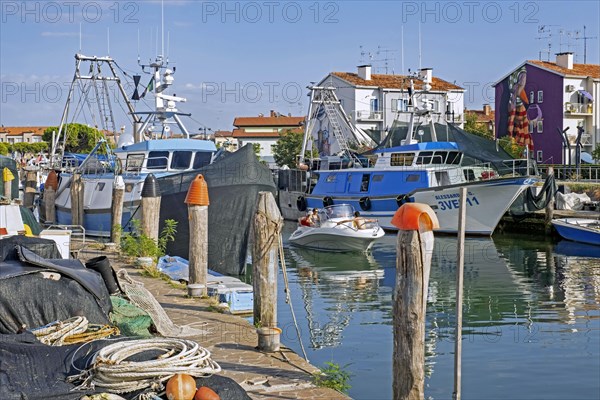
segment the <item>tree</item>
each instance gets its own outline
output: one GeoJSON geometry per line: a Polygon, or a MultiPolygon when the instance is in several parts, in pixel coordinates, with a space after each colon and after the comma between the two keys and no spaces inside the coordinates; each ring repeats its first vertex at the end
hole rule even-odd
{"type": "Polygon", "coordinates": [[[259,143],[252,143],[253,149],[254,152],[257,157],[260,157],[261,148],[261,144],[259,143]]]}
{"type": "Polygon", "coordinates": [[[481,123],[477,121],[477,114],[470,112],[465,113],[465,122],[464,129],[465,131],[482,137],[491,138],[492,134],[488,129],[485,123],[481,123]]]}
{"type": "Polygon", "coordinates": [[[13,151],[17,151],[22,154],[29,153],[36,154],[48,150],[48,143],[44,142],[32,143],[20,142],[10,144],[8,149],[12,152],[13,151]]]}
{"type": "Polygon", "coordinates": [[[0,142],[0,155],[7,156],[9,153],[9,149],[6,143],[0,142]]]}
{"type": "Polygon", "coordinates": [[[280,137],[275,145],[273,145],[273,156],[278,166],[286,165],[290,168],[297,168],[297,156],[302,152],[303,133],[296,133],[289,130],[280,133],[280,137]]]}
{"type": "MultiPolygon", "coordinates": [[[[86,125],[75,123],[67,124],[62,128],[67,131],[67,138],[64,149],[66,152],[83,153],[89,153],[104,135],[99,131],[86,125]]],[[[49,127],[44,132],[42,137],[44,141],[50,143],[52,139],[52,133],[55,132],[58,134],[58,127],[49,127]]]]}
{"type": "Polygon", "coordinates": [[[498,144],[508,153],[514,158],[519,159],[524,157],[525,146],[517,144],[515,139],[509,136],[504,136],[498,140],[498,144]]]}
{"type": "Polygon", "coordinates": [[[595,148],[592,153],[592,156],[595,162],[599,162],[600,164],[600,144],[597,144],[595,148]]]}

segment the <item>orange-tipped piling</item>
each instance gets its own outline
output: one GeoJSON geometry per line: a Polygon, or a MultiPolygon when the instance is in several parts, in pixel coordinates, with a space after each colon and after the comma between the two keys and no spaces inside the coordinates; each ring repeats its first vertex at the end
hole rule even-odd
{"type": "Polygon", "coordinates": [[[208,189],[207,184],[203,177],[200,173],[192,182],[190,186],[184,202],[189,205],[208,206],[209,202],[208,189]]]}
{"type": "Polygon", "coordinates": [[[53,170],[48,174],[44,187],[47,188],[51,188],[55,191],[57,191],[58,187],[58,178],[57,173],[53,170]]]}
{"type": "Polygon", "coordinates": [[[435,229],[439,229],[439,223],[436,215],[429,205],[417,203],[406,203],[397,210],[392,219],[391,222],[394,226],[401,230],[417,230],[420,232],[424,232],[431,231],[435,229]]]}

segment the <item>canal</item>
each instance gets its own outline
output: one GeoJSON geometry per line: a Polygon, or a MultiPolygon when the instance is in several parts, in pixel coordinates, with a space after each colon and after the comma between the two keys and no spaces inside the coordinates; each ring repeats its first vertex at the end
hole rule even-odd
{"type": "MultiPolygon", "coordinates": [[[[565,241],[556,243],[540,237],[510,234],[484,238],[467,238],[465,248],[463,329],[462,399],[600,399],[600,257],[600,249],[565,241]]],[[[388,234],[375,244],[371,254],[340,254],[319,252],[290,247],[285,240],[296,227],[287,222],[283,234],[292,301],[310,363],[319,366],[332,361],[352,374],[350,396],[356,399],[391,399],[393,338],[392,327],[392,295],[395,282],[395,234],[388,234]]],[[[429,288],[426,322],[426,370],[425,393],[428,399],[447,399],[452,398],[455,307],[456,239],[448,236],[436,237],[429,288]]],[[[278,300],[279,325],[283,328],[282,343],[302,354],[283,289],[283,279],[280,273],[278,300]]]]}

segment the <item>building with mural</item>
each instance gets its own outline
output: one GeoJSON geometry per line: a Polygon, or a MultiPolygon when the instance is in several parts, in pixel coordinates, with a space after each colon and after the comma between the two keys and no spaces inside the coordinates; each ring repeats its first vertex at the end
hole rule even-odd
{"type": "Polygon", "coordinates": [[[600,143],[600,114],[597,103],[600,93],[600,64],[577,64],[573,62],[573,53],[557,53],[555,62],[532,60],[526,61],[501,79],[495,85],[495,121],[497,137],[511,136],[518,143],[529,148],[533,157],[540,163],[553,164],[574,164],[578,137],[581,147],[581,159],[585,162],[591,162],[591,155],[596,145],[600,143]]]}

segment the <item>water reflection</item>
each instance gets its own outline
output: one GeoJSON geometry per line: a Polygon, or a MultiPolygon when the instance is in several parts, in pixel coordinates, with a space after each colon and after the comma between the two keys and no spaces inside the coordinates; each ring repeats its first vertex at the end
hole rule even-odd
{"type": "MultiPolygon", "coordinates": [[[[497,235],[492,238],[467,238],[465,245],[463,324],[463,397],[483,399],[500,398],[600,398],[600,250],[568,242],[553,243],[542,238],[513,235],[497,235]],[[569,365],[567,371],[556,365],[569,365]]],[[[395,283],[396,235],[387,235],[374,245],[372,255],[348,254],[332,254],[300,249],[286,249],[286,259],[291,275],[292,294],[305,339],[310,337],[310,360],[318,366],[329,360],[346,366],[353,375],[351,397],[359,399],[391,399],[392,305],[392,294],[395,283]]],[[[451,397],[452,387],[455,310],[456,238],[436,235],[430,280],[426,321],[426,397],[435,399],[451,397]]],[[[279,307],[282,324],[287,322],[283,303],[279,307]]],[[[291,340],[285,343],[299,352],[298,344],[291,340]]]]}

